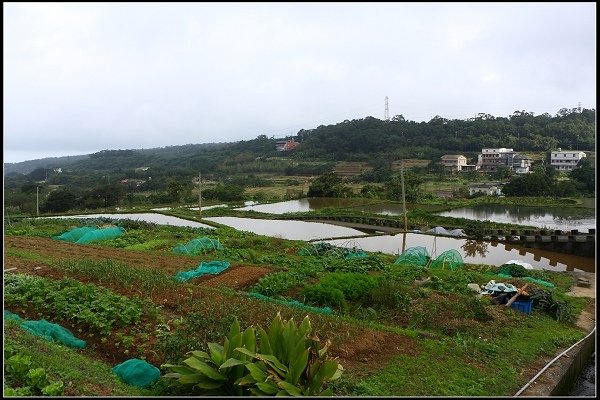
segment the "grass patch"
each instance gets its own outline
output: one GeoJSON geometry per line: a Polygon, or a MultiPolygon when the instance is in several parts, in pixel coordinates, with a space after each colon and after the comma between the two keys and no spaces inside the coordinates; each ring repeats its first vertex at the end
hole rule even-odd
{"type": "Polygon", "coordinates": [[[571,344],[582,338],[585,334],[575,327],[564,324],[558,324],[549,317],[542,315],[532,315],[527,317],[507,309],[507,313],[519,326],[512,325],[503,327],[498,323],[489,324],[487,330],[488,338],[466,334],[443,338],[443,340],[427,340],[423,342],[421,353],[417,356],[413,357],[403,355],[392,359],[386,367],[365,379],[353,382],[347,376],[345,386],[339,389],[348,395],[363,396],[488,396],[512,396],[529,378],[520,374],[521,370],[541,357],[555,354],[558,350],[571,344]]]}
{"type": "Polygon", "coordinates": [[[10,248],[6,249],[5,250],[5,256],[10,256],[23,259],[39,261],[44,261],[45,259],[44,257],[34,252],[29,251],[25,250],[10,248]]]}

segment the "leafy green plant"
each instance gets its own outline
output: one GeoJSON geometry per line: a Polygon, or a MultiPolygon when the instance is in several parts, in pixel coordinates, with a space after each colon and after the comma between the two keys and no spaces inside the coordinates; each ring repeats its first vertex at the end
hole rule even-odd
{"type": "Polygon", "coordinates": [[[567,302],[557,299],[554,291],[536,288],[532,288],[530,297],[533,301],[533,308],[540,310],[549,315],[559,322],[570,322],[574,318],[567,302]]]}
{"type": "Polygon", "coordinates": [[[251,358],[243,354],[236,354],[236,358],[233,357],[235,349],[242,348],[252,352],[256,349],[256,340],[254,328],[248,327],[242,334],[237,317],[230,327],[229,334],[222,345],[215,343],[208,343],[208,353],[203,351],[190,351],[191,356],[183,361],[184,365],[164,364],[160,367],[173,371],[163,376],[167,378],[176,379],[179,384],[189,386],[191,390],[199,390],[202,394],[225,395],[246,395],[248,391],[236,383],[244,374],[244,364],[251,358]]]}
{"type": "Polygon", "coordinates": [[[33,368],[28,371],[25,378],[29,386],[39,389],[43,388],[49,384],[46,372],[43,368],[33,368]]]}
{"type": "Polygon", "coordinates": [[[15,379],[19,380],[24,381],[27,374],[32,364],[32,360],[31,356],[23,355],[19,354],[15,354],[8,358],[6,362],[5,368],[7,373],[12,375],[15,379]]]}
{"type": "Polygon", "coordinates": [[[5,369],[4,392],[4,396],[34,396],[38,395],[59,396],[63,394],[64,386],[62,381],[57,381],[51,382],[45,369],[40,367],[33,368],[32,356],[20,354],[14,354],[5,361],[5,369]]]}
{"type": "Polygon", "coordinates": [[[62,396],[64,391],[64,385],[62,381],[57,381],[52,383],[51,383],[41,389],[42,394],[48,396],[62,396]]]}
{"type": "Polygon", "coordinates": [[[278,272],[268,274],[260,278],[258,282],[250,289],[266,296],[273,296],[282,293],[295,286],[300,282],[299,276],[290,273],[286,271],[278,272]]]}
{"type": "Polygon", "coordinates": [[[320,280],[319,284],[325,287],[338,289],[342,291],[347,300],[361,301],[367,296],[371,289],[377,286],[380,280],[379,276],[366,275],[361,273],[349,272],[334,272],[326,275],[320,280]]]}
{"type": "Polygon", "coordinates": [[[183,361],[183,365],[163,364],[161,367],[171,370],[163,377],[177,380],[179,384],[189,387],[191,392],[195,391],[202,394],[233,395],[319,395],[331,394],[331,390],[325,388],[329,383],[339,378],[343,371],[343,367],[325,355],[331,342],[327,341],[322,347],[317,336],[310,336],[312,330],[308,315],[298,327],[292,319],[284,322],[278,312],[267,331],[260,327],[256,330],[251,326],[241,333],[239,322],[235,319],[222,346],[216,343],[208,343],[208,352],[200,351],[190,351],[191,356],[183,361]]]}
{"type": "Polygon", "coordinates": [[[276,395],[291,396],[332,395],[331,389],[326,388],[330,382],[338,379],[344,371],[342,365],[328,358],[326,353],[331,343],[327,340],[323,346],[316,336],[310,336],[312,328],[307,315],[298,327],[292,319],[284,321],[278,312],[267,331],[260,327],[258,329],[260,348],[260,353],[243,348],[235,349],[257,361],[245,364],[245,368],[250,372],[239,381],[240,385],[249,387],[252,395],[263,396],[276,395]]]}
{"type": "Polygon", "coordinates": [[[137,299],[132,299],[117,294],[105,288],[90,284],[84,284],[78,281],[68,278],[55,281],[40,277],[20,274],[12,274],[4,279],[9,284],[5,286],[5,303],[10,304],[19,304],[28,303],[40,311],[73,320],[77,323],[82,323],[97,331],[104,336],[108,336],[112,331],[114,327],[124,327],[141,323],[142,315],[153,317],[157,311],[151,303],[137,299]]]}
{"type": "Polygon", "coordinates": [[[4,386],[4,390],[3,392],[4,396],[9,397],[17,397],[32,396],[32,391],[30,387],[25,387],[13,388],[4,386]]]}

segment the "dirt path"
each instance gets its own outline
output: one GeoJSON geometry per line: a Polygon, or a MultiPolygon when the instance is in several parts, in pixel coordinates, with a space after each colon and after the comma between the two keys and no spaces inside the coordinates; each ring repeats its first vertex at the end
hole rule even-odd
{"type": "MultiPolygon", "coordinates": [[[[590,283],[590,287],[581,287],[576,284],[571,287],[570,291],[565,294],[576,297],[589,297],[595,300],[596,296],[596,290],[595,273],[583,272],[571,272],[571,273],[577,283],[577,279],[585,279],[590,283]]],[[[576,325],[588,332],[590,332],[596,324],[595,301],[593,301],[584,309],[578,318],[576,325]]]]}

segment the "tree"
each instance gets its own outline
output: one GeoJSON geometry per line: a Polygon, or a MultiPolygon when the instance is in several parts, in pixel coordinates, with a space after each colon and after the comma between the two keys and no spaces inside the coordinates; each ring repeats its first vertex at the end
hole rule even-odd
{"type": "Polygon", "coordinates": [[[34,183],[29,182],[21,186],[21,192],[28,194],[32,194],[37,192],[38,185],[37,185],[34,183]]]}
{"type": "Polygon", "coordinates": [[[243,195],[245,188],[241,186],[233,184],[222,185],[224,184],[219,184],[214,187],[210,189],[203,190],[202,194],[205,198],[209,199],[213,199],[223,201],[236,201],[243,200],[243,195]]]}
{"type": "Polygon", "coordinates": [[[49,194],[45,204],[42,209],[49,212],[62,212],[67,211],[75,207],[77,203],[78,198],[76,194],[70,190],[65,188],[59,188],[49,194]]]}
{"type": "Polygon", "coordinates": [[[36,168],[36,169],[29,173],[28,176],[29,178],[34,180],[37,181],[45,180],[50,170],[46,168],[36,168]]]}
{"type": "Polygon", "coordinates": [[[555,183],[554,179],[546,174],[546,168],[541,166],[535,168],[533,173],[518,177],[515,177],[503,187],[502,192],[508,196],[555,196],[555,183]]]}
{"type": "Polygon", "coordinates": [[[592,166],[590,162],[587,158],[583,158],[577,163],[577,168],[570,172],[569,176],[577,185],[579,189],[583,192],[587,194],[595,194],[595,170],[592,166]]]}
{"type": "Polygon", "coordinates": [[[512,172],[509,167],[508,167],[504,165],[500,165],[494,173],[493,172],[494,179],[501,180],[503,180],[509,178],[512,176],[512,172]]]}
{"type": "Polygon", "coordinates": [[[307,197],[349,197],[352,193],[350,188],[346,187],[339,176],[335,172],[331,172],[322,175],[313,181],[309,187],[307,197]]]}
{"type": "Polygon", "coordinates": [[[109,185],[104,185],[94,188],[86,193],[82,198],[83,205],[87,208],[94,208],[109,207],[117,205],[123,198],[125,194],[125,190],[121,184],[107,184],[109,185]]]}
{"type": "Polygon", "coordinates": [[[179,180],[171,179],[167,184],[167,193],[171,200],[171,201],[175,202],[179,202],[184,195],[185,189],[184,185],[179,180]]]}
{"type": "MultiPolygon", "coordinates": [[[[419,185],[424,182],[421,177],[409,171],[410,172],[405,172],[404,187],[405,185],[405,198],[407,202],[416,202],[420,196],[419,185]]],[[[384,185],[387,199],[398,201],[402,199],[401,176],[396,176],[384,185]]]]}

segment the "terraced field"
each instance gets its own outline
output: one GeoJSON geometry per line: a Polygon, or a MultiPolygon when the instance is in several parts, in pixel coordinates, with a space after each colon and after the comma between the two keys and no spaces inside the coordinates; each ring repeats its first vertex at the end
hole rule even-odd
{"type": "MultiPolygon", "coordinates": [[[[393,257],[375,254],[361,260],[328,259],[316,256],[300,256],[296,254],[307,243],[269,238],[222,228],[216,229],[212,235],[220,240],[226,249],[191,256],[172,254],[170,248],[206,232],[184,229],[147,226],[129,227],[123,238],[95,244],[82,245],[51,239],[72,226],[72,222],[54,220],[4,230],[4,274],[38,276],[49,287],[55,283],[71,282],[102,297],[104,289],[141,304],[141,320],[126,326],[115,326],[108,331],[100,331],[82,319],[72,318],[53,305],[54,297],[41,301],[32,294],[6,297],[4,307],[26,319],[35,320],[43,318],[63,326],[88,343],[84,349],[70,351],[109,368],[131,358],[144,359],[158,367],[164,364],[181,362],[191,350],[206,350],[208,342],[222,343],[235,317],[243,328],[248,326],[267,327],[278,312],[285,318],[300,321],[308,314],[316,336],[332,342],[327,355],[344,366],[343,377],[329,385],[335,395],[375,396],[480,395],[511,395],[534,374],[544,358],[573,343],[584,335],[584,331],[570,321],[560,321],[541,310],[529,316],[476,298],[465,290],[466,282],[486,283],[495,272],[488,266],[465,266],[462,270],[447,271],[395,266],[393,257]],[[176,273],[192,269],[207,260],[229,260],[231,267],[216,275],[207,275],[182,283],[172,280],[176,273]],[[144,243],[161,243],[158,249],[132,250],[126,247],[143,248],[144,243]],[[340,293],[339,303],[327,301],[333,292],[340,293]],[[250,292],[260,293],[271,300],[267,301],[249,296],[250,292]]],[[[139,395],[170,395],[183,393],[164,377],[155,386],[139,395]]],[[[566,274],[547,272],[543,277],[555,283],[559,292],[564,294],[572,285],[572,279],[566,274]]],[[[591,303],[589,297],[567,298],[561,295],[574,318],[591,303]]],[[[13,326],[5,329],[10,345],[35,353],[35,346],[25,344],[13,326]]],[[[90,384],[71,379],[68,395],[90,395],[90,384]]],[[[64,371],[67,366],[44,360],[46,369],[64,380],[73,375],[64,371]]],[[[115,376],[113,381],[104,385],[103,395],[122,393],[115,376]]],[[[509,283],[523,284],[518,278],[510,278],[509,283]]]]}

